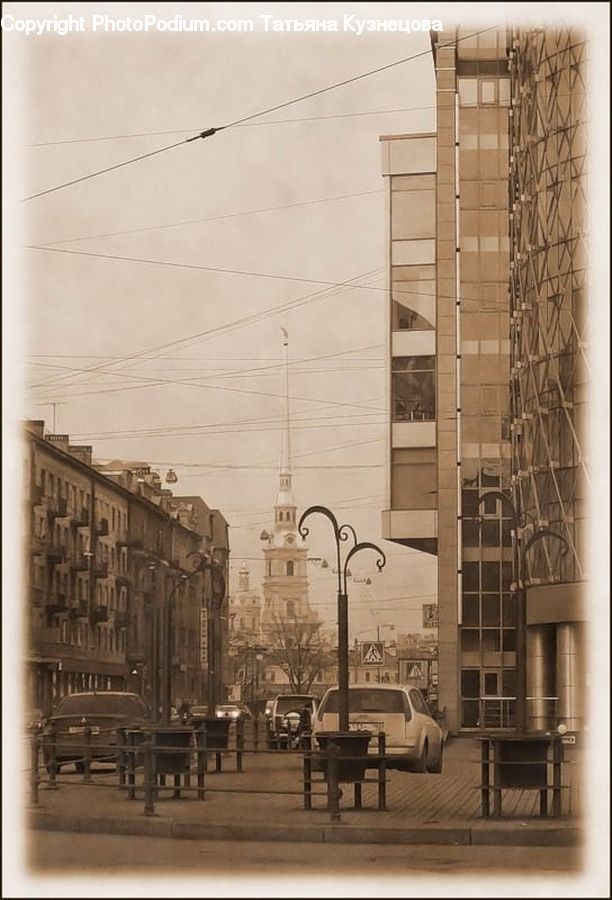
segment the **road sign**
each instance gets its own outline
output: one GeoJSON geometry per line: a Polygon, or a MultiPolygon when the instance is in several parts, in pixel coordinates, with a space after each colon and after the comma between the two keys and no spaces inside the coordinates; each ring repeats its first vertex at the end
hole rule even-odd
{"type": "Polygon", "coordinates": [[[361,661],[362,665],[374,665],[379,666],[384,664],[384,643],[372,641],[370,642],[361,642],[361,661]]]}
{"type": "Polygon", "coordinates": [[[424,677],[420,665],[415,663],[408,668],[407,673],[407,678],[417,679],[421,679],[424,677]]]}
{"type": "Polygon", "coordinates": [[[200,610],[200,663],[202,667],[207,667],[208,663],[208,610],[203,606],[200,610]]]}

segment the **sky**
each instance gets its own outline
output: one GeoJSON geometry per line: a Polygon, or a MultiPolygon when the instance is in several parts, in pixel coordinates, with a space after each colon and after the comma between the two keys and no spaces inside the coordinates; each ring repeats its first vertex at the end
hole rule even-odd
{"type": "MultiPolygon", "coordinates": [[[[264,33],[244,34],[75,34],[42,36],[27,45],[24,62],[24,197],[43,190],[415,54],[416,59],[136,163],[25,202],[24,244],[48,247],[23,251],[27,280],[27,413],[75,440],[93,445],[95,458],[147,460],[163,474],[171,466],[179,477],[174,493],[197,494],[224,513],[231,526],[232,584],[243,561],[250,566],[253,587],[262,581],[260,531],[270,524],[278,477],[282,401],[282,326],[289,332],[293,471],[297,511],[321,503],[355,526],[360,539],[381,543],[380,513],[386,504],[386,400],[385,187],[380,165],[380,134],[432,131],[435,126],[433,69],[427,34],[264,33]],[[103,259],[86,253],[131,259],[103,259]],[[360,287],[337,287],[354,280],[360,287]]],[[[395,625],[395,634],[421,629],[423,604],[436,601],[435,558],[385,541],[387,567],[377,576],[374,554],[362,554],[350,570],[363,581],[350,585],[351,637],[375,638],[377,625],[395,625]]],[[[311,602],[324,621],[334,625],[336,579],[331,570],[310,566],[311,602]]],[[[155,15],[209,15],[238,17],[235,4],[173,5],[155,4],[155,15]]],[[[324,558],[334,552],[331,529],[313,523],[310,554],[324,558]]],[[[144,7],[116,4],[112,17],[142,16],[144,7]]]]}
{"type": "MultiPolygon", "coordinates": [[[[381,540],[380,513],[386,502],[386,318],[384,282],[386,220],[379,136],[435,129],[433,72],[427,34],[262,32],[261,14],[284,18],[426,18],[480,28],[505,20],[570,21],[590,27],[592,188],[590,210],[594,372],[608,367],[608,272],[606,179],[609,168],[607,73],[609,69],[608,4],[459,3],[75,4],[4,3],[3,16],[42,18],[85,15],[233,18],[254,18],[258,30],[245,34],[3,34],[4,289],[4,480],[9,487],[22,483],[17,423],[25,417],[44,418],[51,429],[55,407],[57,430],[93,447],[96,458],[146,460],[163,475],[171,466],[179,476],[174,493],[199,494],[231,523],[233,574],[247,561],[255,584],[261,577],[259,532],[270,524],[277,484],[282,408],[282,327],[289,332],[294,489],[299,512],[312,504],[325,504],[356,528],[359,538],[380,543],[389,558],[383,574],[375,575],[374,555],[362,554],[351,571],[373,582],[350,584],[351,637],[373,639],[377,625],[396,625],[396,632],[419,630],[423,604],[435,600],[435,558],[381,540]],[[131,164],[23,202],[27,197],[164,147],[422,52],[415,59],[131,164]]],[[[594,496],[609,494],[609,393],[599,388],[592,391],[594,496]]],[[[607,589],[590,592],[594,666],[609,686],[607,589]]],[[[335,614],[335,580],[331,571],[311,566],[312,603],[333,629],[335,614]]],[[[606,503],[595,504],[591,556],[595,574],[609,557],[606,503]]],[[[452,878],[453,896],[512,896],[512,884],[452,878]]],[[[312,521],[309,555],[332,558],[333,544],[329,525],[312,521]]],[[[5,649],[13,647],[19,602],[3,606],[5,649]]],[[[597,895],[566,877],[553,883],[554,896],[597,895]]],[[[19,596],[19,566],[3,566],[4,597],[19,596]]],[[[251,896],[282,896],[285,885],[250,884],[251,896]]],[[[320,895],[343,896],[348,880],[320,883],[320,895]]],[[[17,533],[8,527],[2,541],[6,558],[19,551],[17,533]]],[[[47,896],[55,888],[38,880],[19,896],[47,896]]],[[[377,895],[405,896],[405,883],[376,886],[377,895]]],[[[14,524],[15,494],[5,490],[4,521],[14,524]]],[[[374,887],[365,879],[351,883],[352,896],[370,896],[374,887]]],[[[590,790],[589,805],[597,822],[605,792],[590,790]]],[[[11,855],[20,855],[24,834],[11,828],[11,855]]],[[[82,896],[82,885],[62,880],[62,896],[82,896]]],[[[596,716],[591,731],[606,740],[604,719],[596,716]]],[[[419,879],[419,892],[435,896],[436,884],[419,879]]],[[[133,896],[152,895],[144,883],[129,886],[133,896]]],[[[10,727],[3,733],[3,750],[14,753],[10,727]]],[[[205,896],[210,886],[198,882],[193,891],[205,896]]],[[[95,889],[114,894],[108,883],[95,889]]]]}

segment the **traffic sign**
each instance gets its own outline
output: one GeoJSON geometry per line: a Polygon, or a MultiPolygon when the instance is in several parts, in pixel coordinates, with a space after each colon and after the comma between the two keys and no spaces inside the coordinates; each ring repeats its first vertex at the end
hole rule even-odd
{"type": "Polygon", "coordinates": [[[414,663],[410,667],[407,672],[407,677],[416,679],[419,678],[423,678],[423,673],[419,664],[414,663]]]}
{"type": "Polygon", "coordinates": [[[371,641],[372,642],[361,642],[361,661],[363,665],[374,665],[379,666],[384,664],[384,643],[371,641]]]}

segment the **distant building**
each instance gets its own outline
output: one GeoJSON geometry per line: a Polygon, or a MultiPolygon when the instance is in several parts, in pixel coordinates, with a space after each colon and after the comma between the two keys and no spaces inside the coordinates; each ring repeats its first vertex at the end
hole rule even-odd
{"type": "MultiPolygon", "coordinates": [[[[213,689],[222,697],[221,669],[211,667],[205,659],[208,647],[201,644],[201,615],[210,606],[212,589],[207,572],[192,576],[194,555],[210,552],[210,536],[190,529],[174,515],[171,491],[162,489],[160,477],[147,464],[118,461],[99,466],[92,461],[92,447],[71,445],[68,435],[47,435],[42,421],[30,421],[24,426],[24,449],[27,477],[25,500],[26,595],[28,702],[46,713],[67,693],[85,690],[131,689],[140,692],[154,709],[158,709],[165,684],[170,686],[172,699],[205,700],[213,689]],[[168,640],[167,661],[159,648],[168,640]]],[[[210,511],[217,519],[217,541],[223,536],[223,517],[216,511],[210,511]]],[[[215,652],[222,655],[219,635],[215,652]]],[[[230,548],[223,548],[225,560],[230,548]]]]}

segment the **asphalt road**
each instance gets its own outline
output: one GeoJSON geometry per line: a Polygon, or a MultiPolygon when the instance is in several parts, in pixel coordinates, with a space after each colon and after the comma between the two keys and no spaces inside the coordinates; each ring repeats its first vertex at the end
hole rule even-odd
{"type": "Polygon", "coordinates": [[[193,874],[197,873],[268,876],[292,873],[300,875],[394,875],[424,873],[494,874],[500,872],[540,875],[576,872],[580,865],[580,850],[566,847],[460,846],[432,845],[317,844],[281,842],[236,842],[164,839],[134,836],[98,835],[36,831],[28,833],[29,862],[32,874],[84,874],[89,872],[106,878],[110,875],[130,875],[141,873],[193,874]]]}

